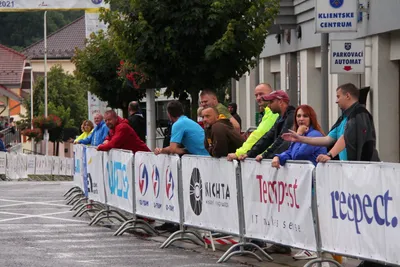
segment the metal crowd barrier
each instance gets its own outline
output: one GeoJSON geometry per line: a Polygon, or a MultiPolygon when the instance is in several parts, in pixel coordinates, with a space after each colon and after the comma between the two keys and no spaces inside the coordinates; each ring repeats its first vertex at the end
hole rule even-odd
{"type": "Polygon", "coordinates": [[[236,255],[251,255],[261,261],[260,257],[252,251],[243,249],[248,246],[258,249],[267,260],[274,259],[249,240],[254,239],[318,252],[319,258],[308,262],[305,266],[311,266],[316,263],[328,262],[337,266],[341,266],[338,262],[321,256],[325,252],[389,264],[398,264],[396,237],[400,235],[397,230],[400,207],[395,205],[399,196],[397,182],[400,171],[400,164],[377,163],[333,162],[319,165],[316,169],[310,162],[290,161],[278,170],[271,167],[270,161],[257,162],[248,158],[243,162],[229,162],[224,159],[186,155],[182,157],[140,152],[135,155],[128,151],[115,150],[105,153],[81,146],[74,146],[75,164],[74,182],[76,187],[65,194],[76,210],[80,206],[79,217],[85,209],[97,212],[90,224],[96,224],[103,218],[117,218],[122,224],[113,235],[120,235],[129,229],[140,229],[154,235],[159,233],[143,218],[148,218],[180,224],[180,230],[172,234],[160,247],[165,248],[177,240],[189,240],[198,244],[205,244],[203,239],[195,230],[211,231],[239,237],[239,242],[228,249],[218,262],[224,262],[236,255]],[[131,214],[130,220],[117,210],[122,210],[131,214]]]}
{"type": "Polygon", "coordinates": [[[21,153],[14,153],[0,152],[0,175],[5,175],[6,179],[12,180],[23,179],[28,178],[28,175],[43,176],[52,176],[56,175],[67,176],[73,176],[73,158],[63,158],[52,156],[29,155],[21,153]]]}

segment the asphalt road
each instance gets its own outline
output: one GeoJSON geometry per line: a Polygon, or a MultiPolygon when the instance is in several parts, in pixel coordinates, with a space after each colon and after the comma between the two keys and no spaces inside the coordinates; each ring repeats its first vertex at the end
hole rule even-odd
{"type": "Polygon", "coordinates": [[[129,233],[118,237],[113,237],[113,231],[104,227],[91,227],[87,225],[89,218],[72,218],[73,212],[69,211],[70,207],[65,205],[63,195],[73,184],[69,182],[0,182],[0,267],[7,267],[48,267],[108,266],[150,266],[185,266],[189,267],[216,266],[220,267],[227,266],[235,267],[244,266],[230,262],[223,264],[216,264],[218,257],[173,247],[166,249],[159,249],[160,243],[135,237],[129,233]]]}

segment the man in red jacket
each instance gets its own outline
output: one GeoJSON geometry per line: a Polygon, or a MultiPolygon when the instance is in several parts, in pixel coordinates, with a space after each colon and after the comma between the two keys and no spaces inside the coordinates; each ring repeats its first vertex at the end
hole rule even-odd
{"type": "Polygon", "coordinates": [[[98,146],[96,150],[103,151],[108,151],[113,148],[118,149],[130,150],[134,153],[141,151],[150,152],[150,150],[144,142],[140,139],[136,133],[130,126],[128,120],[122,118],[117,115],[115,111],[111,110],[105,112],[104,117],[105,122],[109,130],[108,136],[105,139],[104,143],[98,146]]]}

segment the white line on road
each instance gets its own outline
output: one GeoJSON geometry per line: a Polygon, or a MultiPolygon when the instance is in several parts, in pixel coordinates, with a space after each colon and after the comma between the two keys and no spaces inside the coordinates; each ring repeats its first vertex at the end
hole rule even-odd
{"type": "MultiPolygon", "coordinates": [[[[34,204],[43,205],[55,206],[62,207],[69,207],[68,205],[62,204],[54,204],[51,202],[58,202],[58,200],[56,201],[40,202],[22,201],[18,200],[0,199],[0,201],[9,202],[21,203],[19,205],[30,205],[34,204]]],[[[0,208],[5,207],[7,206],[0,206],[0,208]]],[[[12,205],[17,205],[19,204],[9,204],[12,205]]]]}

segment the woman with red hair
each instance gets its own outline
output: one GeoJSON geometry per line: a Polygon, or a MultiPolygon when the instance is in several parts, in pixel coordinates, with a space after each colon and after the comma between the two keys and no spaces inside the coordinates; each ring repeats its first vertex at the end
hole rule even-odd
{"type": "MultiPolygon", "coordinates": [[[[288,150],[282,153],[275,156],[272,161],[272,167],[279,168],[285,164],[287,160],[306,160],[310,161],[315,165],[317,164],[316,160],[318,155],[327,153],[326,147],[320,147],[296,142],[292,142],[288,150]]],[[[316,114],[312,107],[307,105],[300,105],[295,111],[294,129],[299,135],[303,135],[309,137],[321,137],[325,135],[318,122],[316,114]]],[[[302,250],[292,257],[295,259],[300,260],[304,260],[317,258],[316,252],[306,250],[302,250]]],[[[290,252],[290,247],[284,247],[280,249],[285,249],[290,252]]]]}
{"type": "MultiPolygon", "coordinates": [[[[295,142],[290,145],[288,150],[282,153],[275,156],[272,161],[272,166],[278,168],[286,163],[287,160],[309,160],[315,165],[317,164],[316,160],[319,154],[327,154],[327,150],[325,147],[321,147],[295,142]]],[[[316,114],[312,107],[308,105],[301,105],[297,107],[295,112],[294,129],[299,135],[303,135],[309,137],[321,137],[325,135],[318,122],[316,114]]]]}

